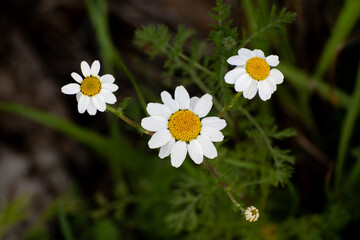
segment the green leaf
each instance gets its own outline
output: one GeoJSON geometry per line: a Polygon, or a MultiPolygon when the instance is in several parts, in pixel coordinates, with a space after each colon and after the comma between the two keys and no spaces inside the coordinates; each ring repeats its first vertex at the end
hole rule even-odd
{"type": "Polygon", "coordinates": [[[272,130],[269,133],[269,137],[279,140],[283,140],[282,139],[291,137],[296,136],[296,130],[293,128],[287,128],[280,131],[279,132],[277,126],[274,126],[272,130]]]}
{"type": "Polygon", "coordinates": [[[355,89],[351,101],[352,104],[348,105],[347,109],[347,113],[343,122],[340,140],[338,149],[337,162],[335,170],[335,186],[339,191],[343,167],[346,157],[348,146],[350,142],[356,120],[358,118],[360,106],[360,63],[358,67],[357,80],[356,78],[355,89]]]}
{"type": "Polygon", "coordinates": [[[65,240],[72,240],[74,239],[70,225],[65,215],[64,210],[61,204],[59,204],[58,207],[58,217],[60,224],[60,228],[62,232],[63,236],[65,240]]]}
{"type": "Polygon", "coordinates": [[[0,239],[2,239],[2,237],[6,232],[8,230],[15,225],[23,220],[28,216],[28,212],[27,208],[29,204],[31,198],[25,197],[20,196],[9,202],[5,201],[0,208],[0,239]]]}
{"type": "Polygon", "coordinates": [[[149,56],[154,57],[161,54],[166,54],[170,39],[171,39],[171,35],[169,32],[169,28],[164,25],[155,25],[151,24],[147,26],[143,26],[135,31],[134,44],[145,51],[149,56]]]}
{"type": "Polygon", "coordinates": [[[0,102],[0,110],[14,113],[32,120],[41,124],[52,128],[59,131],[88,146],[105,156],[109,156],[109,152],[111,152],[111,146],[110,142],[105,138],[98,134],[77,125],[73,123],[58,116],[53,115],[38,110],[32,109],[28,107],[15,104],[12,103],[0,102]]]}
{"type": "Polygon", "coordinates": [[[123,113],[124,113],[124,112],[126,109],[131,99],[131,97],[127,97],[123,99],[123,100],[119,105],[117,109],[118,112],[123,113]]]}
{"type": "Polygon", "coordinates": [[[355,25],[360,18],[359,10],[360,8],[360,0],[346,0],[344,6],[343,6],[337,19],[335,25],[332,29],[331,35],[324,48],[319,61],[316,69],[315,74],[317,80],[322,80],[319,78],[323,75],[330,65],[333,60],[336,53],[337,49],[346,39],[353,29],[355,25]]]}

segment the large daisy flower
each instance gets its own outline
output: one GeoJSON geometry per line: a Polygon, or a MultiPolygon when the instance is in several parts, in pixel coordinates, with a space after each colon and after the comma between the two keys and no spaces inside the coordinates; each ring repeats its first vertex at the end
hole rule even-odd
{"type": "Polygon", "coordinates": [[[100,62],[97,60],[95,60],[90,67],[86,61],[81,61],[81,70],[84,78],[77,73],[71,73],[72,78],[78,83],[71,83],[66,85],[61,88],[61,91],[65,94],[71,95],[76,94],[76,98],[78,102],[78,109],[79,113],[83,113],[87,110],[90,115],[95,115],[97,111],[104,112],[106,109],[106,103],[110,104],[114,104],[117,100],[113,93],[118,89],[117,85],[113,83],[115,79],[112,75],[106,74],[100,77],[99,75],[100,67],[100,62]]]}
{"type": "Polygon", "coordinates": [[[217,157],[217,150],[212,142],[221,142],[224,138],[221,131],[226,125],[226,121],[217,117],[205,117],[211,109],[213,104],[211,95],[205,93],[201,98],[195,97],[190,98],[186,89],[182,86],[178,86],[175,90],[175,99],[166,91],[161,92],[161,97],[163,104],[157,103],[148,103],[147,110],[150,116],[142,119],[141,126],[149,131],[155,132],[149,141],[148,144],[151,149],[160,148],[159,157],[164,158],[171,155],[171,162],[172,166],[177,167],[181,166],[188,152],[191,159],[197,164],[202,163],[204,156],[210,159],[217,157]]]}
{"type": "Polygon", "coordinates": [[[235,65],[236,67],[225,75],[225,82],[231,84],[235,84],[235,90],[238,92],[243,92],[243,96],[248,99],[252,99],[258,91],[261,99],[264,101],[268,100],[276,89],[278,84],[282,83],[284,78],[283,74],[277,69],[270,69],[270,67],[276,67],[279,63],[279,57],[275,55],[271,55],[266,58],[262,50],[256,49],[252,51],[246,48],[242,48],[238,51],[238,55],[230,57],[227,61],[230,65],[235,65]]]}

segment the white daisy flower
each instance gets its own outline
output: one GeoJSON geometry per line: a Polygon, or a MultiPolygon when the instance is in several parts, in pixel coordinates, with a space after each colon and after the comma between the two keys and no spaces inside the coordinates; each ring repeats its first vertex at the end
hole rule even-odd
{"type": "Polygon", "coordinates": [[[84,78],[77,73],[71,73],[72,78],[78,83],[71,83],[66,85],[61,88],[61,91],[65,94],[71,95],[76,94],[76,98],[78,102],[78,109],[79,113],[83,113],[87,110],[90,115],[95,115],[97,111],[104,112],[106,109],[106,103],[110,104],[114,104],[117,100],[113,93],[118,89],[117,85],[113,83],[115,79],[112,75],[106,74],[100,77],[99,75],[100,67],[100,62],[96,59],[91,66],[85,61],[81,61],[81,70],[84,78]]]}
{"type": "Polygon", "coordinates": [[[213,104],[211,95],[205,93],[201,98],[195,97],[190,98],[186,89],[182,86],[178,86],[175,90],[175,99],[166,91],[161,92],[161,97],[163,104],[157,103],[148,103],[147,110],[150,116],[142,119],[141,126],[145,129],[149,131],[155,132],[149,141],[148,144],[151,149],[160,148],[159,157],[164,158],[171,155],[171,165],[177,168],[180,167],[186,157],[188,152],[190,157],[196,164],[202,163],[204,156],[210,159],[217,157],[217,150],[212,142],[221,142],[224,138],[221,131],[226,125],[226,121],[217,117],[205,117],[211,109],[213,104]]]}
{"type": "Polygon", "coordinates": [[[235,90],[238,92],[243,92],[243,96],[248,99],[252,99],[258,91],[261,99],[264,101],[268,100],[276,89],[278,84],[282,83],[284,78],[283,74],[277,69],[270,69],[270,67],[276,67],[279,63],[279,57],[275,55],[271,55],[266,58],[262,50],[256,49],[252,51],[246,48],[242,48],[238,51],[238,55],[230,57],[227,61],[230,65],[235,65],[236,67],[225,75],[225,82],[229,84],[235,84],[235,90]]]}
{"type": "Polygon", "coordinates": [[[250,222],[254,222],[258,220],[259,216],[259,210],[255,207],[254,206],[250,206],[249,208],[248,206],[244,212],[244,216],[246,220],[250,222]]]}

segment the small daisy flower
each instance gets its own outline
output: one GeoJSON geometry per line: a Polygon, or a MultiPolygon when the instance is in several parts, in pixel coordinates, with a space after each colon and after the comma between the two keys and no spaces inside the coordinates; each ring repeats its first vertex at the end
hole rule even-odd
{"type": "Polygon", "coordinates": [[[258,220],[259,216],[259,210],[253,206],[250,206],[249,208],[248,206],[244,212],[244,216],[246,220],[246,221],[251,222],[256,222],[258,220]]]}
{"type": "Polygon", "coordinates": [[[210,159],[217,157],[217,150],[212,142],[221,142],[224,138],[221,131],[226,125],[226,121],[217,117],[205,117],[211,109],[213,104],[211,95],[205,93],[201,98],[195,97],[190,98],[186,89],[182,86],[178,86],[175,90],[175,99],[166,91],[161,92],[161,97],[163,104],[157,103],[148,103],[147,110],[150,116],[142,119],[141,126],[145,129],[149,131],[155,132],[149,141],[148,144],[151,149],[160,148],[159,157],[164,158],[171,155],[171,165],[177,168],[181,166],[188,152],[190,157],[196,164],[202,163],[204,156],[210,159]]]}
{"type": "Polygon", "coordinates": [[[248,99],[252,99],[258,91],[261,99],[264,101],[268,100],[276,89],[278,84],[282,83],[284,78],[283,74],[277,69],[270,69],[270,67],[276,67],[279,63],[279,57],[275,55],[271,55],[266,58],[262,50],[256,49],[252,51],[246,48],[242,48],[238,51],[238,55],[230,57],[227,61],[230,65],[235,65],[236,67],[225,75],[225,82],[229,84],[235,84],[235,90],[238,92],[243,92],[243,96],[248,99]]]}
{"type": "Polygon", "coordinates": [[[97,60],[95,60],[90,67],[86,61],[81,61],[81,70],[84,78],[77,73],[71,73],[72,78],[78,83],[71,83],[66,85],[61,88],[61,91],[65,94],[71,95],[76,94],[76,98],[78,102],[78,109],[79,113],[83,113],[87,110],[90,115],[95,115],[97,111],[104,112],[106,109],[106,103],[110,104],[114,104],[117,100],[113,93],[118,89],[117,85],[113,83],[115,79],[112,75],[106,74],[100,77],[99,75],[100,67],[100,62],[97,60]]]}

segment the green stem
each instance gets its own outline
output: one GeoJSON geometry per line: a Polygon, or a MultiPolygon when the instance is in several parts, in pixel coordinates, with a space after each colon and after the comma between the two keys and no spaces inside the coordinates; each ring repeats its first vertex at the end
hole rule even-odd
{"type": "Polygon", "coordinates": [[[333,88],[327,84],[322,82],[323,81],[313,76],[311,76],[300,70],[294,66],[290,64],[282,62],[277,68],[283,73],[285,77],[285,81],[287,80],[296,87],[303,90],[311,93],[314,91],[316,91],[325,99],[336,105],[347,108],[351,104],[351,100],[349,96],[344,92],[334,87],[333,88]]]}
{"type": "Polygon", "coordinates": [[[58,217],[60,224],[60,228],[63,234],[64,239],[69,240],[73,240],[74,238],[69,224],[65,215],[63,207],[59,204],[58,209],[58,217]]]}
{"type": "Polygon", "coordinates": [[[108,104],[106,110],[113,113],[118,117],[128,124],[136,128],[139,132],[144,133],[148,135],[152,135],[153,133],[149,131],[148,131],[143,128],[138,124],[124,115],[121,111],[115,110],[117,109],[110,107],[108,104]]]}
{"type": "MultiPolygon", "coordinates": [[[[188,72],[195,84],[205,93],[209,93],[212,92],[208,88],[199,77],[198,77],[193,69],[188,69],[188,72]]],[[[213,101],[214,105],[218,112],[221,108],[221,105],[219,101],[213,95],[213,101]]]]}
{"type": "MultiPolygon", "coordinates": [[[[244,211],[244,209],[241,204],[237,202],[237,201],[234,197],[230,191],[230,189],[226,186],[228,185],[221,182],[219,182],[219,184],[227,194],[230,199],[236,207],[240,209],[242,211],[244,211]]],[[[216,181],[219,177],[219,176],[207,161],[205,157],[204,156],[203,162],[206,167],[210,172],[215,179],[216,181]]]]}
{"type": "MultiPolygon", "coordinates": [[[[198,69],[202,71],[212,77],[215,77],[215,74],[207,68],[197,62],[195,62],[193,61],[184,54],[180,52],[179,57],[188,62],[191,62],[193,65],[194,66],[198,69]]],[[[170,48],[172,48],[171,45],[170,48]]]]}
{"type": "Polygon", "coordinates": [[[332,32],[323,50],[316,69],[315,74],[317,80],[319,81],[323,80],[320,77],[326,72],[333,61],[335,60],[338,50],[354,28],[360,17],[359,11],[360,7],[360,0],[348,0],[344,2],[343,0],[344,4],[336,20],[336,22],[332,28],[332,32]]]}
{"type": "MultiPolygon", "coordinates": [[[[212,77],[216,78],[215,74],[207,68],[197,62],[196,62],[192,60],[184,54],[180,52],[179,56],[181,59],[192,64],[196,68],[199,70],[200,70],[212,77]]],[[[197,75],[195,71],[191,68],[189,68],[188,72],[194,82],[202,91],[206,93],[210,93],[211,92],[210,90],[197,75]]],[[[221,105],[217,98],[213,97],[213,102],[215,107],[219,112],[221,108],[221,105]]],[[[175,51],[175,50],[172,46],[168,45],[168,47],[171,51],[175,51]]]]}
{"type": "Polygon", "coordinates": [[[358,116],[360,107],[360,65],[359,63],[357,78],[354,93],[351,100],[352,104],[348,105],[347,112],[346,116],[343,122],[340,141],[338,150],[337,163],[335,169],[335,186],[338,191],[340,189],[340,185],[342,173],[347,151],[352,134],[355,122],[358,116]]]}
{"type": "Polygon", "coordinates": [[[220,118],[221,118],[226,114],[229,109],[233,107],[233,105],[237,102],[238,98],[242,95],[242,92],[238,92],[232,99],[230,103],[228,105],[224,106],[223,110],[221,112],[218,116],[220,118]]]}
{"type": "Polygon", "coordinates": [[[139,86],[131,72],[124,63],[123,64],[121,57],[120,59],[120,55],[116,55],[117,57],[117,62],[119,66],[120,70],[121,68],[122,70],[128,78],[132,84],[135,91],[137,95],[141,105],[145,112],[146,112],[146,102],[142,93],[139,87],[139,86]]]}
{"type": "MultiPolygon", "coordinates": [[[[273,28],[273,26],[278,24],[282,22],[278,19],[273,22],[272,22],[258,30],[257,31],[253,30],[254,33],[249,37],[242,42],[240,48],[244,47],[247,44],[252,40],[262,33],[267,31],[268,29],[273,28]]],[[[250,19],[252,18],[247,18],[250,19]]]]}
{"type": "Polygon", "coordinates": [[[239,107],[239,109],[248,119],[253,124],[263,137],[264,140],[266,145],[268,148],[271,154],[273,154],[274,150],[271,144],[270,140],[267,136],[264,131],[258,123],[245,108],[241,107],[239,107]]]}
{"type": "Polygon", "coordinates": [[[117,50],[112,40],[109,28],[107,11],[106,0],[86,0],[85,2],[88,10],[89,16],[93,26],[102,57],[105,63],[105,65],[113,63],[127,76],[131,83],[137,95],[141,105],[146,113],[146,103],[142,93],[139,88],[138,84],[132,74],[129,70],[124,63],[120,54],[117,50]]]}

